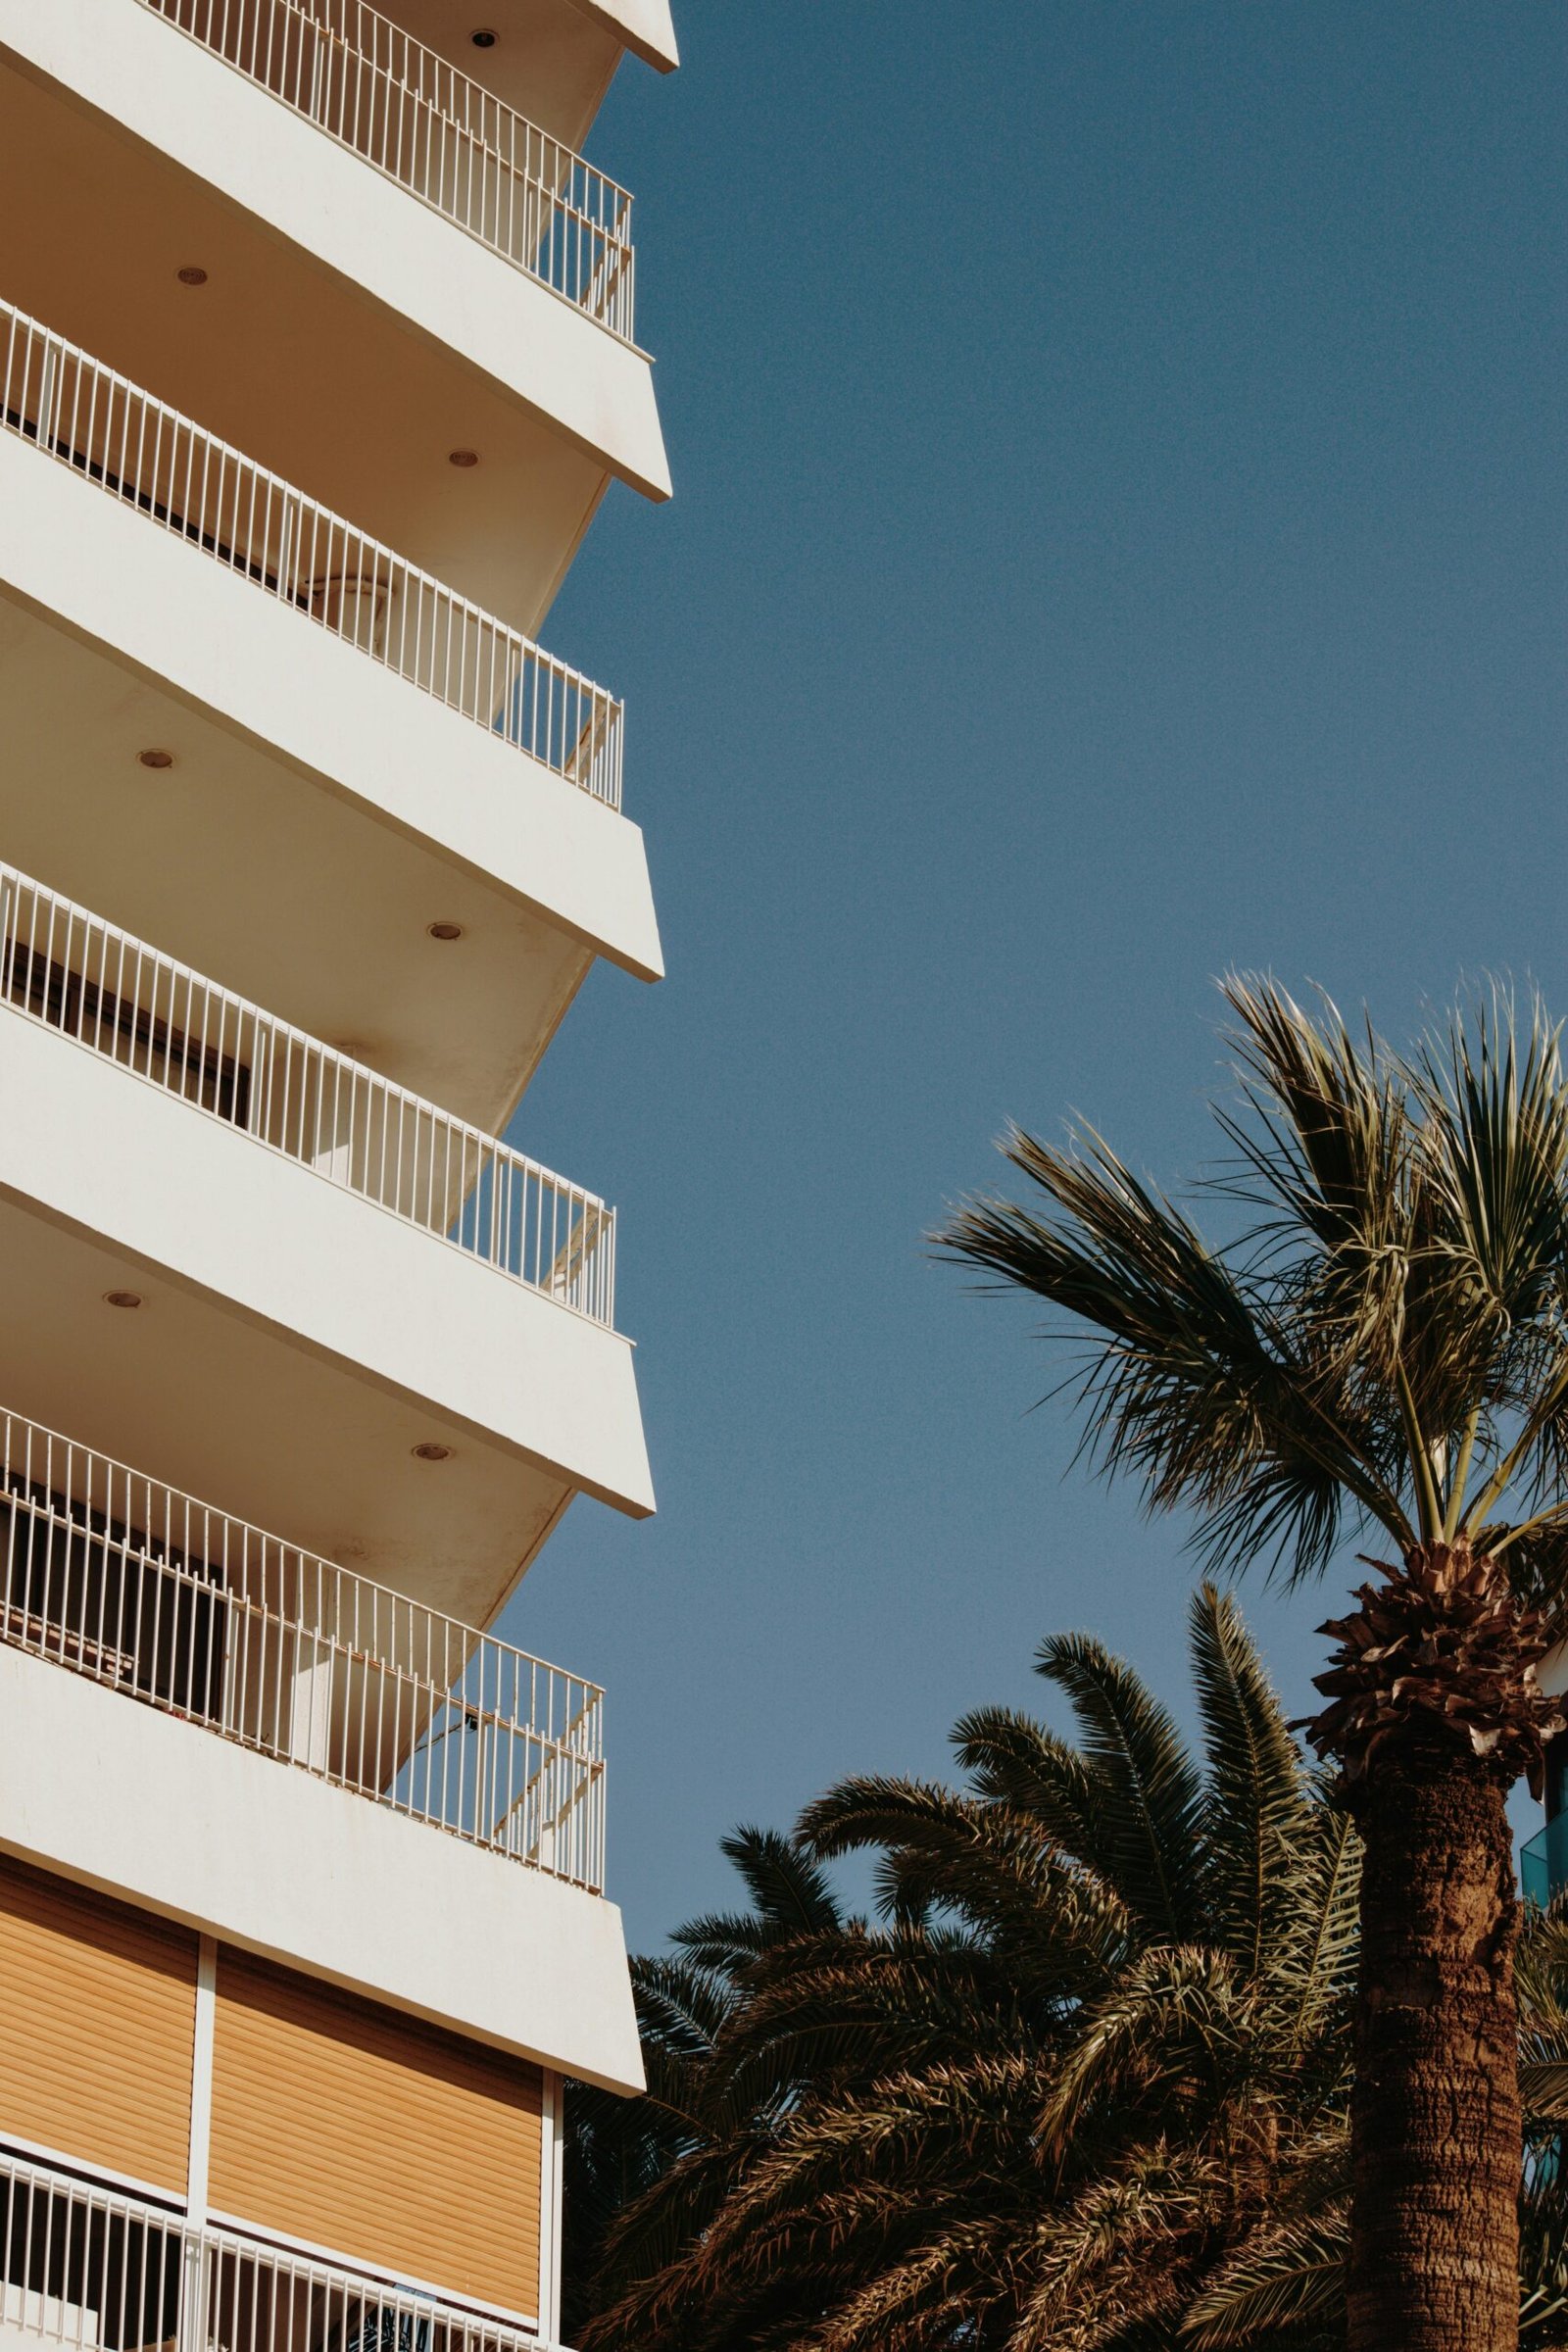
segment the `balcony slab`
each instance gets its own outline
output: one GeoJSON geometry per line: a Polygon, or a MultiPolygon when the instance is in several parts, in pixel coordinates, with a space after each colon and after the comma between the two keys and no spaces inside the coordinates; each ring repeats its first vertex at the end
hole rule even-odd
{"type": "Polygon", "coordinates": [[[461,1115],[499,1133],[596,953],[648,979],[662,968],[641,832],[624,817],[22,440],[0,431],[0,682],[9,720],[0,808],[8,856],[53,887],[461,1115]],[[147,746],[170,751],[175,764],[158,772],[136,764],[147,746]],[[431,942],[430,921],[461,923],[460,944],[431,942]]]}
{"type": "Polygon", "coordinates": [[[398,1814],[9,1646],[0,1646],[0,1846],[13,1855],[318,1978],[556,2069],[629,2094],[644,2087],[619,1912],[612,1903],[398,1814]]]}
{"type": "Polygon", "coordinates": [[[609,480],[618,477],[654,499],[670,493],[649,361],[135,0],[0,0],[0,202],[11,228],[2,294],[526,633],[536,634],[609,480]],[[478,452],[480,465],[465,472],[447,463],[454,448],[478,452]],[[209,273],[196,292],[176,278],[193,262],[209,273]]]}
{"type": "Polygon", "coordinates": [[[7,1270],[0,1329],[0,1392],[17,1410],[476,1627],[490,1623],[574,1493],[585,1492],[635,1517],[654,1507],[628,1342],[262,1144],[19,1010],[0,1005],[0,1263],[7,1270]],[[131,1313],[104,1303],[109,1291],[135,1293],[144,1303],[131,1313]],[[416,1457],[415,1447],[448,1446],[439,1462],[416,1457]]]}

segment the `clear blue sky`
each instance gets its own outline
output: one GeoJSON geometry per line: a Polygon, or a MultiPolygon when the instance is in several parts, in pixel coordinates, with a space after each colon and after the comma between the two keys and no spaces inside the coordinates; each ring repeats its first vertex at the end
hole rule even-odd
{"type": "MultiPolygon", "coordinates": [[[[1568,1011],[1564,766],[1565,19],[1559,6],[1310,0],[676,0],[686,66],[671,82],[625,66],[592,145],[639,202],[639,322],[653,350],[678,494],[662,512],[613,493],[547,627],[549,644],[627,694],[627,808],[647,831],[671,977],[655,991],[601,970],[566,1022],[514,1130],[529,1148],[620,1204],[621,1322],[634,1336],[662,1515],[640,1528],[580,1501],[525,1584],[505,1630],[609,1686],[611,1876],[640,1946],[730,1887],[714,1840],[737,1818],[781,1823],[848,1769],[942,1770],[948,1723],[974,1702],[1043,1696],[1028,1662],[1049,1630],[1094,1628],[1180,1697],[1189,1565],[1180,1537],[1068,1467],[1071,1440],[1025,1308],[975,1298],[920,1247],[945,1201],[993,1176],[992,1139],[1007,1115],[1052,1133],[1073,1106],[1162,1178],[1195,1168],[1209,1148],[1216,973],[1232,962],[1322,983],[1400,1036],[1481,966],[1532,976],[1568,1011]]],[[[1327,1592],[1281,1601],[1253,1588],[1249,1606],[1294,1707],[1304,1709],[1327,1592]]]]}

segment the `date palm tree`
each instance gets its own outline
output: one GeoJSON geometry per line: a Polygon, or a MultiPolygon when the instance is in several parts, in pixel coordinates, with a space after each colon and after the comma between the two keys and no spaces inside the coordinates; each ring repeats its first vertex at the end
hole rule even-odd
{"type": "Polygon", "coordinates": [[[1346,2339],[1350,2352],[1511,2352],[1518,2341],[1521,2146],[1514,1973],[1518,1921],[1505,1799],[1522,1771],[1539,1786],[1543,1741],[1562,1725],[1535,1679],[1563,1581],[1568,1511],[1568,1099],[1555,1032],[1537,1004],[1524,1021],[1495,994],[1410,1056],[1351,1033],[1329,1003],[1309,1013],[1272,982],[1234,978],[1225,992],[1235,1017],[1240,1107],[1216,1113],[1237,1168],[1220,1182],[1251,1221],[1239,1239],[1211,1245],[1186,1210],[1142,1181],[1090,1130],[1057,1149],[1015,1129],[1003,1147],[1029,1193],[960,1206],[936,1239],[962,1263],[1055,1309],[1049,1331],[1078,1344],[1072,1392],[1097,1462],[1139,1483],[1151,1508],[1193,1513],[1198,1547],[1210,1566],[1316,1578],[1368,1539],[1393,1550],[1327,1632],[1336,1643],[1312,1739],[1334,1765],[1362,1838],[1346,2339]]]}
{"type": "Polygon", "coordinates": [[[567,2340],[575,2342],[589,2323],[607,2240],[630,2211],[647,2217],[637,2252],[653,2268],[710,2222],[747,2152],[746,2113],[732,2099],[714,2099],[720,2042],[735,2027],[752,1971],[774,1949],[831,1936],[843,1927],[841,1909],[823,1870],[794,1838],[744,1825],[721,1841],[721,1850],[744,1882],[749,1908],[696,1919],[674,1933],[670,1954],[633,1958],[630,1965],[647,2083],[646,2096],[630,2101],[590,2084],[571,2082],[566,2090],[563,2324],[567,2340]],[[681,2180],[674,2194],[662,2185],[679,2167],[681,2180]]]}
{"type": "MultiPolygon", "coordinates": [[[[853,1850],[876,1856],[882,1924],[843,1918],[819,1878],[789,1925],[767,1901],[740,1919],[696,1922],[677,1937],[681,2056],[666,2073],[669,1976],[662,1977],[649,2064],[660,2101],[681,2109],[684,2146],[605,2233],[587,2352],[1152,2352],[1175,2346],[1191,2297],[1295,2195],[1330,2200],[1343,2185],[1356,1865],[1355,1832],[1305,1768],[1233,1602],[1205,1588],[1194,1602],[1191,1645],[1203,1744],[1195,1756],[1167,1711],[1129,1668],[1082,1636],[1048,1641],[1038,1664],[1073,1708],[1076,1743],[1008,1709],[981,1709],[956,1727],[965,1789],[893,1780],[849,1781],[810,1807],[787,1852],[797,1873],[853,1850]]],[[[1293,2273],[1274,2292],[1300,2296],[1293,2273]]]]}
{"type": "MultiPolygon", "coordinates": [[[[1340,2166],[1331,2159],[1282,2188],[1275,2210],[1203,2282],[1183,2315],[1181,2352],[1297,2352],[1320,2342],[1328,2352],[1344,2343],[1349,2232],[1340,2166]]],[[[1568,2125],[1568,1908],[1559,1904],[1549,1915],[1532,1909],[1526,1918],[1515,1964],[1520,2016],[1519,2076],[1525,2118],[1526,2160],[1521,2204],[1520,2342],[1530,2352],[1560,2352],[1568,2342],[1568,2189],[1561,2159],[1564,2127],[1568,2125]]]]}

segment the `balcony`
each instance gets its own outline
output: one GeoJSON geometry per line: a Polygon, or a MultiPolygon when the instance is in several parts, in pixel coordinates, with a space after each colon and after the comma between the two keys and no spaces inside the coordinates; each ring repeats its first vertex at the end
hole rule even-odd
{"type": "MultiPolygon", "coordinates": [[[[609,323],[629,293],[623,191],[586,176],[558,116],[528,107],[538,137],[518,128],[514,185],[417,93],[416,145],[380,111],[357,119],[378,62],[324,76],[318,104],[345,108],[339,138],[220,52],[257,29],[257,68],[293,74],[299,47],[265,52],[273,0],[212,0],[213,43],[181,28],[208,0],[0,0],[0,207],[9,225],[6,296],[159,397],[527,635],[536,635],[611,478],[660,500],[671,490],[648,358],[609,323]],[[392,167],[455,207],[473,209],[473,235],[392,176],[392,167]],[[429,140],[481,160],[444,187],[429,140]],[[375,169],[348,138],[383,146],[388,169],[375,169]],[[475,452],[478,468],[453,468],[452,452],[475,452]]],[[[500,59],[531,44],[604,38],[567,0],[508,1],[500,59]]],[[[449,11],[398,8],[438,48],[456,32],[449,11]]],[[[339,0],[275,0],[290,24],[321,24],[339,0]]]]}
{"type": "Polygon", "coordinates": [[[609,1207],[471,1126],[18,874],[3,868],[0,935],[0,1263],[6,1266],[0,1387],[18,1409],[192,1493],[221,1494],[234,1513],[471,1625],[490,1621],[576,1493],[637,1517],[654,1507],[630,1346],[612,1329],[615,1227],[609,1207]]]}
{"type": "Polygon", "coordinates": [[[328,1040],[374,1040],[378,1067],[493,1131],[503,1126],[597,954],[648,979],[662,966],[641,833],[612,809],[619,790],[620,706],[400,565],[255,468],[227,466],[209,436],[142,395],[114,396],[118,449],[106,466],[103,374],[14,312],[0,311],[0,372],[11,375],[0,438],[0,686],[8,710],[8,759],[0,772],[0,827],[9,857],[328,1040]],[[277,544],[286,534],[299,570],[280,592],[277,544]],[[475,695],[480,660],[497,677],[489,714],[475,695]],[[431,947],[433,923],[458,927],[463,945],[431,947]],[[468,713],[448,707],[467,684],[468,713]],[[251,883],[236,902],[233,871],[251,883]],[[445,658],[430,668],[438,629],[445,658]]]}
{"type": "Polygon", "coordinates": [[[8,2341],[57,2345],[69,2352],[547,2352],[538,2335],[491,2313],[374,2273],[297,2253],[231,2229],[199,2225],[170,2207],[133,2197],[99,2180],[11,2156],[0,2156],[0,2325],[8,2341]]]}
{"type": "Polygon", "coordinates": [[[613,1327],[614,1214],[605,1203],[500,1143],[196,974],[10,868],[0,866],[0,1000],[230,1128],[596,1323],[613,1327]]]}
{"type": "Polygon", "coordinates": [[[613,808],[621,804],[622,709],[611,695],[519,634],[8,304],[0,303],[5,357],[0,378],[0,421],[98,488],[441,704],[613,808]]]}
{"type": "Polygon", "coordinates": [[[7,1411],[0,1415],[0,1642],[471,1843],[599,1894],[604,1885],[603,1693],[595,1687],[7,1411]]]}
{"type": "Polygon", "coordinates": [[[631,197],[602,172],[361,0],[140,0],[148,7],[521,270],[525,270],[626,343],[635,340],[631,197]]]}

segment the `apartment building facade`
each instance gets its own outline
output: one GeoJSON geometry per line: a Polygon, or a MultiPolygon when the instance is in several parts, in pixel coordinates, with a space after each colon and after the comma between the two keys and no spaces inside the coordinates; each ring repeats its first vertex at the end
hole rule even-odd
{"type": "Polygon", "coordinates": [[[641,834],[624,812],[621,704],[539,641],[554,598],[611,481],[660,501],[669,489],[649,360],[637,341],[630,198],[579,152],[619,63],[676,65],[662,0],[0,0],[0,2339],[136,2352],[500,2352],[559,2341],[563,2079],[635,2094],[642,2079],[618,1913],[605,1895],[603,1694],[488,1631],[575,1494],[637,1517],[654,1507],[629,1341],[616,1326],[614,1210],[514,1146],[529,1080],[596,956],[654,980],[662,959],[641,834]]]}

